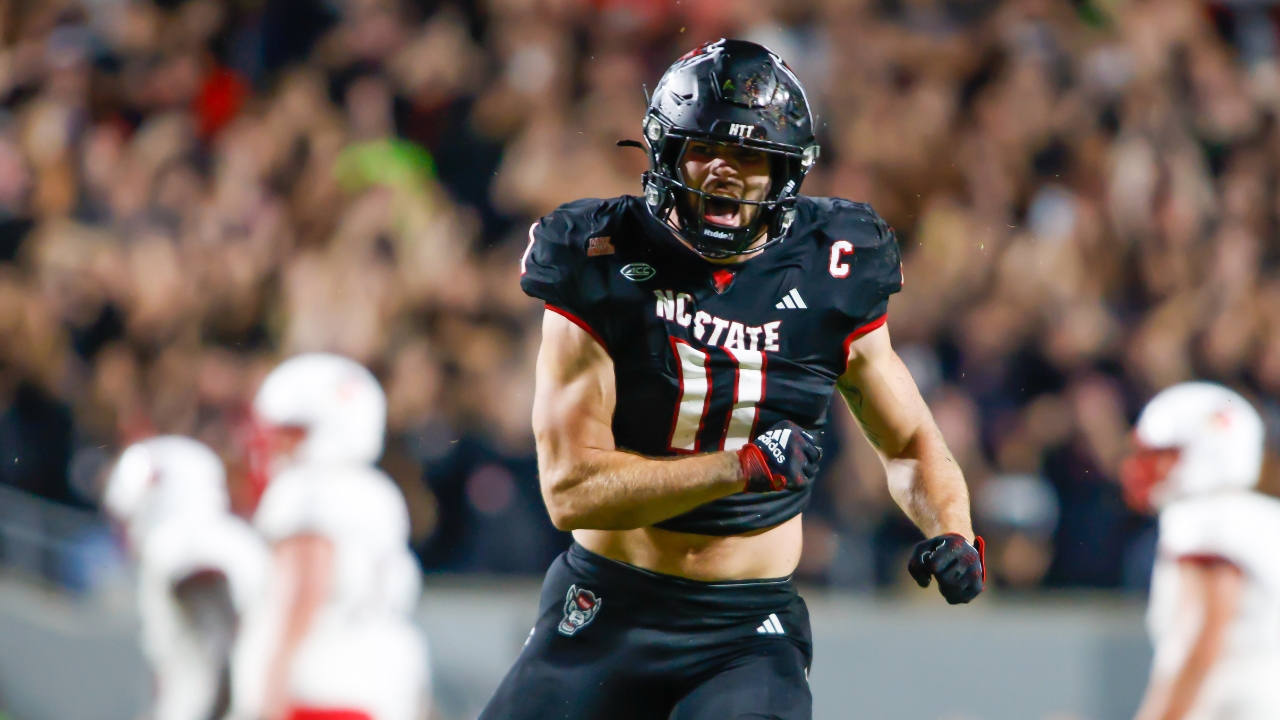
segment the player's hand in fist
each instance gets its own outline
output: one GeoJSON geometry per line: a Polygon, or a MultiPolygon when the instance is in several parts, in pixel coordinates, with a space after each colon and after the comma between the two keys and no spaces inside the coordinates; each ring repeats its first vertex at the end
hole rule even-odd
{"type": "Polygon", "coordinates": [[[970,544],[962,535],[950,533],[919,542],[914,546],[908,565],[909,572],[922,589],[929,586],[931,578],[937,577],[939,590],[950,605],[968,603],[984,590],[986,573],[985,562],[985,547],[982,537],[977,537],[974,544],[970,544]]]}
{"type": "Polygon", "coordinates": [[[813,438],[794,422],[785,420],[778,423],[737,452],[745,480],[744,491],[757,493],[803,488],[812,482],[817,473],[822,452],[813,438]]]}

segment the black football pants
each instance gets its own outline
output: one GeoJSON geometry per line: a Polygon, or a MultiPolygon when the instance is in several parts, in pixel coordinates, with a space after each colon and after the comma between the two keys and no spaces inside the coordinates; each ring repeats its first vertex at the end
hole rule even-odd
{"type": "Polygon", "coordinates": [[[789,579],[712,583],[699,582],[648,572],[592,553],[575,544],[551,565],[542,588],[540,616],[521,654],[480,716],[481,720],[810,720],[812,702],[807,680],[812,645],[807,608],[789,579]]]}

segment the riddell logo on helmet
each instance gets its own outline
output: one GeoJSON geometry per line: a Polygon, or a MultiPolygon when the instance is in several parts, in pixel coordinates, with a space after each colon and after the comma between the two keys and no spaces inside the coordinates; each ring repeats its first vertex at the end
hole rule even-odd
{"type": "Polygon", "coordinates": [[[704,229],[703,233],[711,237],[728,240],[734,238],[731,233],[710,229],[704,229]]]}

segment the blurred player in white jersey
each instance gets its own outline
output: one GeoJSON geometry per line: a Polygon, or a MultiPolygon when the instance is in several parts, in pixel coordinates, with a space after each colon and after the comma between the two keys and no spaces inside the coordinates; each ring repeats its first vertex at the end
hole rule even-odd
{"type": "Polygon", "coordinates": [[[110,477],[104,500],[107,511],[126,527],[129,545],[139,562],[139,600],[143,650],[153,670],[156,693],[151,715],[156,720],[208,720],[223,716],[229,704],[229,657],[239,618],[264,587],[267,556],[265,545],[246,523],[231,515],[223,465],[211,449],[186,437],[164,436],[137,443],[123,453],[110,477]]]}
{"type": "Polygon", "coordinates": [[[384,446],[386,399],[373,375],[353,360],[329,354],[305,354],[286,361],[267,376],[253,404],[257,430],[249,461],[266,486],[252,522],[272,547],[273,561],[265,601],[249,617],[234,654],[233,671],[234,704],[232,716],[238,720],[412,720],[423,716],[429,703],[429,671],[425,641],[410,619],[421,589],[420,571],[408,548],[409,520],[403,497],[393,482],[374,466],[384,446]]]}
{"type": "Polygon", "coordinates": [[[1137,450],[1125,463],[1122,475],[1127,499],[1135,508],[1159,510],[1159,537],[1147,621],[1155,652],[1148,690],[1137,716],[1141,720],[1275,720],[1280,717],[1280,553],[1280,501],[1255,492],[1263,461],[1264,429],[1261,418],[1247,400],[1224,387],[1195,381],[1174,386],[1156,395],[1142,412],[1134,432],[1137,450]]]}

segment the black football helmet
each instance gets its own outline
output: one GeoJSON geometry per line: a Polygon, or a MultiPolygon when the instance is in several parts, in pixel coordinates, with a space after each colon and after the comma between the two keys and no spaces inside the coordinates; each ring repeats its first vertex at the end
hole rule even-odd
{"type": "Polygon", "coordinates": [[[676,232],[705,258],[723,258],[744,254],[763,228],[768,232],[767,245],[783,239],[794,217],[794,206],[802,181],[819,156],[812,117],[804,90],[796,76],[777,55],[760,45],[745,41],[723,39],[703,45],[680,58],[665,72],[651,98],[643,124],[651,169],[643,175],[646,206],[651,214],[664,223],[673,209],[679,221],[676,232]],[[765,152],[770,159],[771,185],[765,197],[758,201],[738,200],[714,196],[687,185],[680,169],[690,140],[713,144],[744,146],[765,152]],[[708,199],[757,206],[757,212],[747,226],[727,226],[705,220],[704,205],[708,199]]]}

